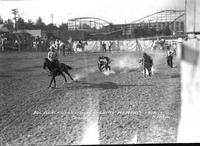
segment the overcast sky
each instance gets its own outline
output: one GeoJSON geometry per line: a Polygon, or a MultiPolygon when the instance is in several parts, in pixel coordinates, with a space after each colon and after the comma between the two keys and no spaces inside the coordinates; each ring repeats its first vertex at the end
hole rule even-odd
{"type": "Polygon", "coordinates": [[[67,19],[78,17],[95,17],[103,19],[107,21],[112,22],[115,24],[124,23],[129,23],[140,18],[145,17],[145,16],[161,10],[170,9],[184,10],[184,6],[185,0],[0,0],[0,16],[4,19],[13,18],[13,15],[11,13],[11,9],[16,8],[18,9],[21,15],[25,20],[30,19],[34,22],[40,16],[42,17],[43,21],[47,24],[51,23],[51,15],[49,14],[54,14],[54,21],[57,25],[63,23],[61,22],[67,23],[67,19]]]}

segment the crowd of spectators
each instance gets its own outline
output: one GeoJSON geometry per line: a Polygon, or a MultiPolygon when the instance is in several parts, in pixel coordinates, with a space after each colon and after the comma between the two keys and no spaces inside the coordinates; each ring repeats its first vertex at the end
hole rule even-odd
{"type": "Polygon", "coordinates": [[[0,34],[0,49],[2,52],[7,51],[46,51],[49,46],[49,40],[42,39],[39,37],[33,37],[28,34],[14,34],[6,33],[4,34],[0,34]]]}

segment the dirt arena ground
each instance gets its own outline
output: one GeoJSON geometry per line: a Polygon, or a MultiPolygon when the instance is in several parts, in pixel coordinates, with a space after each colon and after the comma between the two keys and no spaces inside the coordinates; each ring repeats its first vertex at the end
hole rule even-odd
{"type": "Polygon", "coordinates": [[[114,52],[111,54],[106,54],[111,57],[112,62],[113,72],[106,74],[100,73],[97,69],[97,57],[104,53],[81,53],[73,55],[61,56],[61,61],[73,67],[70,73],[77,81],[73,82],[67,77],[68,83],[63,84],[63,79],[61,76],[57,77],[57,89],[47,89],[50,79],[47,71],[42,69],[43,59],[48,53],[34,52],[35,53],[22,52],[21,53],[15,52],[0,53],[0,144],[14,144],[19,143],[28,144],[83,144],[93,142],[96,144],[113,144],[142,143],[176,143],[178,126],[180,115],[181,100],[180,95],[180,66],[175,58],[174,68],[167,67],[165,53],[155,53],[150,55],[154,58],[154,75],[150,78],[144,78],[142,72],[137,62],[141,53],[127,52],[114,52]]]}

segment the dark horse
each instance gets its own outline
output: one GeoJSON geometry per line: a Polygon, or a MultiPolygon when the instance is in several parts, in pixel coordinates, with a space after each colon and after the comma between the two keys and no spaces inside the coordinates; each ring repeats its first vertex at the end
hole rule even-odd
{"type": "Polygon", "coordinates": [[[50,88],[53,81],[54,81],[54,89],[56,86],[56,82],[55,77],[61,75],[64,77],[65,81],[66,83],[67,81],[67,80],[64,74],[62,73],[64,72],[69,76],[72,81],[73,79],[69,73],[68,70],[70,70],[73,68],[63,63],[60,63],[60,70],[53,65],[52,62],[51,62],[46,58],[45,57],[44,62],[43,69],[46,69],[46,66],[52,74],[51,76],[52,76],[50,83],[48,87],[49,88],[50,88]]]}

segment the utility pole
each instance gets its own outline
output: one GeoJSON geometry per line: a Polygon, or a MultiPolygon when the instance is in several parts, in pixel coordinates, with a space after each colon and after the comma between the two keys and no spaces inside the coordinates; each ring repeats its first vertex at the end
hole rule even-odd
{"type": "Polygon", "coordinates": [[[14,18],[13,18],[15,22],[14,28],[16,32],[17,29],[17,16],[19,12],[18,13],[18,9],[12,9],[12,13],[14,16],[14,18]]]}
{"type": "Polygon", "coordinates": [[[53,20],[54,14],[51,14],[51,17],[52,23],[53,25],[53,20]]]}

